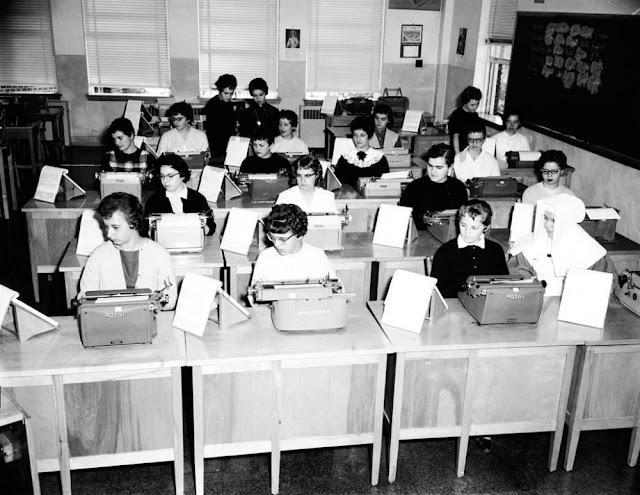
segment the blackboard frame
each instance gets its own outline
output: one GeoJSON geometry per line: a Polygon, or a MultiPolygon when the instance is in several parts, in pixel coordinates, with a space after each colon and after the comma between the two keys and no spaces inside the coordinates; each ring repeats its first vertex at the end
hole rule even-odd
{"type": "Polygon", "coordinates": [[[527,12],[518,12],[514,36],[505,109],[518,109],[522,122],[527,128],[640,170],[640,49],[640,16],[527,12]],[[572,71],[576,75],[575,62],[571,68],[565,60],[572,58],[579,61],[576,50],[582,46],[589,55],[581,59],[597,64],[587,64],[590,69],[596,69],[587,80],[597,82],[587,87],[583,77],[581,87],[577,83],[578,78],[564,77],[572,71]],[[565,63],[560,70],[555,64],[548,66],[548,55],[557,60],[556,54],[563,56],[565,63]],[[586,28],[581,34],[575,26],[586,28]],[[561,44],[555,41],[559,33],[561,44]],[[569,36],[573,43],[569,47],[569,36]],[[558,51],[549,53],[550,48],[558,51]]]}

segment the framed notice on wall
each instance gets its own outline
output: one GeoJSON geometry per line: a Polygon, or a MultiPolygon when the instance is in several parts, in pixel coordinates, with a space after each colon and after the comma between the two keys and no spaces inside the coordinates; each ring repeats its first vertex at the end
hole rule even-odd
{"type": "Polygon", "coordinates": [[[401,50],[400,54],[401,58],[420,58],[421,56],[422,35],[423,27],[422,25],[415,25],[402,25],[401,30],[401,50]]]}

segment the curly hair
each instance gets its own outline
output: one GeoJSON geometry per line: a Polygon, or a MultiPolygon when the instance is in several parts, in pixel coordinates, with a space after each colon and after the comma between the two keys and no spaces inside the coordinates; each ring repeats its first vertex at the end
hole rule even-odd
{"type": "Polygon", "coordinates": [[[486,227],[490,227],[492,216],[492,210],[490,205],[485,201],[477,199],[473,199],[461,206],[458,212],[458,223],[462,218],[463,216],[467,215],[474,219],[480,218],[482,222],[486,227]]]}
{"type": "Polygon", "coordinates": [[[159,177],[159,171],[162,166],[168,166],[176,170],[180,175],[184,182],[186,182],[190,179],[191,173],[186,162],[185,162],[183,158],[176,154],[172,153],[165,153],[159,157],[154,168],[159,177]]]}
{"type": "Polygon", "coordinates": [[[175,115],[181,114],[181,115],[185,116],[188,122],[192,124],[194,115],[192,106],[184,101],[172,104],[167,111],[166,115],[169,119],[175,115]]]}
{"type": "Polygon", "coordinates": [[[215,83],[215,85],[218,91],[221,91],[228,88],[235,90],[237,86],[237,80],[235,76],[230,74],[224,74],[219,77],[215,83]]]}
{"type": "Polygon", "coordinates": [[[557,163],[561,170],[567,169],[567,158],[564,152],[557,150],[547,150],[542,152],[538,161],[536,162],[535,167],[536,172],[540,175],[541,171],[545,164],[552,162],[557,163]]]}
{"type": "Polygon", "coordinates": [[[435,158],[444,157],[446,163],[449,168],[452,165],[454,157],[453,148],[452,150],[451,146],[445,143],[439,143],[430,147],[428,151],[423,155],[423,160],[427,161],[431,158],[435,158]]]}
{"type": "Polygon", "coordinates": [[[297,128],[298,126],[298,118],[297,114],[293,111],[291,110],[285,109],[280,111],[279,119],[284,119],[288,120],[293,128],[297,128]]]}
{"type": "Polygon", "coordinates": [[[308,223],[307,216],[299,206],[291,204],[279,204],[274,206],[264,222],[267,233],[276,234],[285,234],[290,231],[297,237],[302,237],[307,233],[308,223]]]}
{"type": "Polygon", "coordinates": [[[316,175],[315,184],[316,187],[322,187],[323,183],[323,169],[321,163],[314,154],[310,153],[310,154],[301,156],[294,161],[290,166],[289,171],[289,182],[291,186],[297,185],[297,173],[300,169],[313,171],[316,175]]]}
{"type": "Polygon", "coordinates": [[[374,133],[374,129],[375,127],[373,119],[371,116],[358,116],[352,121],[350,125],[350,129],[352,134],[357,130],[364,130],[367,134],[370,140],[374,133]]]}
{"type": "Polygon", "coordinates": [[[392,129],[394,125],[393,111],[389,105],[385,104],[379,104],[374,107],[372,114],[375,118],[376,113],[377,114],[387,115],[388,121],[387,128],[392,129]]]}
{"type": "Polygon", "coordinates": [[[115,212],[120,211],[124,216],[130,227],[136,229],[141,235],[145,229],[145,222],[143,208],[139,200],[134,196],[130,194],[121,192],[116,192],[105,197],[100,203],[97,209],[98,214],[104,219],[109,219],[115,212]]]}
{"type": "Polygon", "coordinates": [[[135,131],[133,125],[130,120],[124,117],[116,119],[112,121],[108,129],[108,134],[113,134],[119,131],[128,136],[131,137],[135,135],[135,131]]]}

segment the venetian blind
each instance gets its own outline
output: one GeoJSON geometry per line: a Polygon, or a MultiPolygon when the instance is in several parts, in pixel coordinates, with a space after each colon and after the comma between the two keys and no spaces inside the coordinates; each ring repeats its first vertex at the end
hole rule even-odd
{"type": "Polygon", "coordinates": [[[168,35],[168,13],[166,0],[83,0],[83,13],[89,85],[89,94],[145,94],[159,96],[169,96],[171,83],[168,35]]]}
{"type": "Polygon", "coordinates": [[[380,91],[381,75],[381,58],[383,42],[385,1],[381,0],[309,0],[309,12],[306,75],[306,92],[340,92],[363,93],[380,91]]]}
{"type": "Polygon", "coordinates": [[[277,96],[278,72],[278,0],[198,0],[200,83],[200,96],[209,96],[217,78],[226,72],[237,77],[239,92],[247,90],[250,80],[257,77],[264,78],[269,87],[269,98],[277,96]]]}
{"type": "Polygon", "coordinates": [[[57,93],[57,83],[52,31],[51,14],[49,0],[3,0],[0,4],[0,93],[57,93]]]}
{"type": "Polygon", "coordinates": [[[492,43],[512,43],[513,36],[515,31],[515,25],[517,10],[517,0],[491,0],[489,15],[489,20],[488,41],[492,43]]]}

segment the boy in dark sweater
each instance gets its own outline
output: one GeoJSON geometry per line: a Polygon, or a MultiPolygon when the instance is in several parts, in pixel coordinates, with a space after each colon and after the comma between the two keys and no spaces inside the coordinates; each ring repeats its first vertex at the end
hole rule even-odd
{"type": "Polygon", "coordinates": [[[484,234],[491,223],[492,211],[490,205],[484,201],[475,199],[468,202],[459,209],[458,216],[459,236],[444,244],[436,251],[430,276],[438,279],[437,285],[443,297],[457,297],[458,291],[463,290],[468,275],[508,275],[508,270],[504,253],[500,245],[485,238],[484,234]]]}
{"type": "Polygon", "coordinates": [[[280,155],[272,154],[270,145],[273,143],[273,139],[268,133],[266,129],[258,128],[252,136],[251,143],[255,155],[245,158],[241,165],[240,172],[253,174],[260,173],[278,173],[283,169],[288,170],[289,166],[288,160],[280,155]]]}

